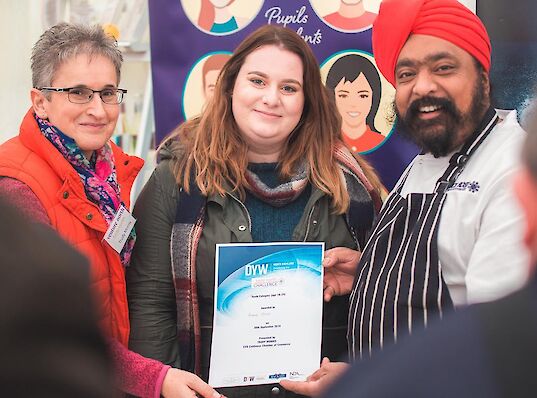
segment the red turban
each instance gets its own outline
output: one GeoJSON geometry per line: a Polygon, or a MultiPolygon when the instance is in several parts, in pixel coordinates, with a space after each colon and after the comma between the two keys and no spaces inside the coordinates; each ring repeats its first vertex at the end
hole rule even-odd
{"type": "Polygon", "coordinates": [[[374,55],[378,68],[388,81],[395,86],[395,66],[401,50],[410,35],[415,34],[430,35],[450,42],[474,56],[488,73],[490,66],[490,59],[491,49],[489,37],[483,24],[475,14],[457,0],[382,0],[379,13],[373,25],[372,42],[374,55]]]}

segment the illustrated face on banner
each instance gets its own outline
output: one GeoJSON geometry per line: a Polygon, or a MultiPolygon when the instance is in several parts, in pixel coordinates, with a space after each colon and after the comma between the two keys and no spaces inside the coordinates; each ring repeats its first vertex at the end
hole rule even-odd
{"type": "Polygon", "coordinates": [[[186,79],[182,96],[183,115],[186,120],[199,115],[207,103],[213,96],[214,90],[220,71],[231,56],[230,52],[218,52],[206,54],[196,61],[186,79]]]}
{"type": "Polygon", "coordinates": [[[258,14],[263,4],[264,0],[180,0],[185,13],[189,19],[197,28],[206,33],[213,35],[228,35],[237,32],[249,24],[258,14]]]}
{"type": "Polygon", "coordinates": [[[231,56],[230,54],[224,53],[217,53],[207,57],[203,65],[202,72],[202,87],[206,102],[212,98],[216,84],[220,71],[231,56]]]}
{"type": "Polygon", "coordinates": [[[353,50],[335,54],[326,60],[321,67],[321,73],[327,87],[333,95],[338,110],[342,118],[342,134],[345,142],[353,152],[364,153],[371,152],[382,144],[393,128],[393,121],[391,117],[390,105],[394,96],[394,89],[379,73],[370,54],[353,50]]]}
{"type": "MultiPolygon", "coordinates": [[[[365,132],[366,126],[366,118],[372,110],[372,104],[373,90],[369,82],[363,73],[360,73],[356,79],[352,82],[343,77],[334,89],[336,105],[343,121],[344,131],[350,130],[363,127],[365,132]]],[[[375,90],[380,90],[380,87],[375,87],[375,90]]]]}
{"type": "Polygon", "coordinates": [[[310,0],[311,6],[323,22],[335,30],[343,32],[360,32],[371,28],[379,8],[381,0],[310,0]]]}

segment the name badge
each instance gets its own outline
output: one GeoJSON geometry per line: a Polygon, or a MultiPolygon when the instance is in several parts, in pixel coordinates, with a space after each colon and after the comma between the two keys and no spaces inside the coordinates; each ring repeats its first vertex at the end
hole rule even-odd
{"type": "Polygon", "coordinates": [[[116,252],[120,253],[123,248],[136,221],[136,220],[126,208],[121,204],[115,216],[105,234],[104,239],[116,252]]]}

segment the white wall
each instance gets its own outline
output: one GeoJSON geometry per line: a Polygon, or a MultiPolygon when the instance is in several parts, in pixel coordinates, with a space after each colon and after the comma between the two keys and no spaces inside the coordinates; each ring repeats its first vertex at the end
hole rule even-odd
{"type": "Polygon", "coordinates": [[[0,143],[17,134],[21,120],[30,105],[29,93],[31,86],[30,57],[32,44],[38,39],[41,31],[39,0],[0,0],[0,35],[1,39],[0,74],[0,143]]]}
{"type": "Polygon", "coordinates": [[[459,0],[459,1],[470,9],[475,13],[476,11],[476,0],[459,0]]]}

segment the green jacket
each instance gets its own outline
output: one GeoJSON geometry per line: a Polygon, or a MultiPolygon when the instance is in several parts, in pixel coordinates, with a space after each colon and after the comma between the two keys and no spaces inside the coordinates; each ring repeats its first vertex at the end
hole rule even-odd
{"type": "MultiPolygon", "coordinates": [[[[172,278],[170,251],[170,239],[178,204],[179,190],[171,169],[171,163],[168,154],[164,152],[164,158],[157,167],[140,195],[135,207],[137,240],[130,266],[127,271],[127,287],[131,324],[130,348],[144,355],[177,367],[181,366],[176,329],[177,312],[174,285],[172,278]]],[[[205,223],[197,252],[196,267],[201,329],[201,351],[202,377],[206,379],[210,355],[213,309],[215,244],[219,243],[252,242],[250,230],[250,218],[246,208],[238,198],[229,193],[225,196],[214,195],[207,198],[205,223]]],[[[300,220],[293,233],[293,241],[323,241],[327,250],[338,245],[357,249],[357,243],[349,229],[344,215],[333,215],[330,197],[313,186],[311,195],[300,220]]],[[[346,359],[347,347],[346,335],[348,308],[348,296],[334,298],[324,305],[322,356],[328,356],[331,360],[346,359]]]]}

